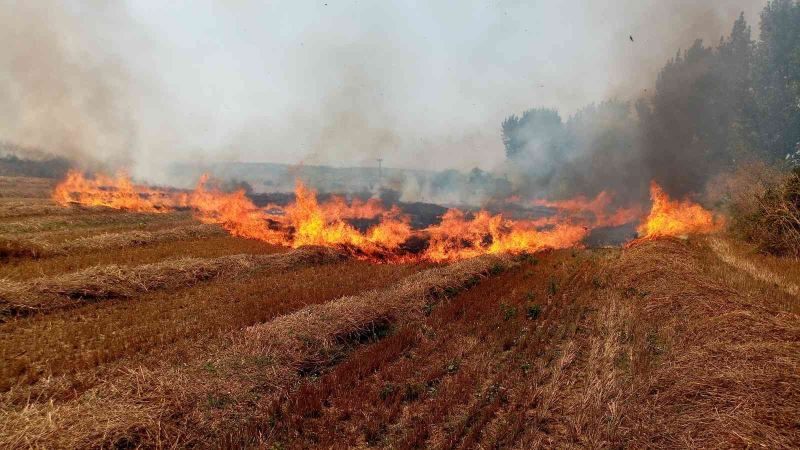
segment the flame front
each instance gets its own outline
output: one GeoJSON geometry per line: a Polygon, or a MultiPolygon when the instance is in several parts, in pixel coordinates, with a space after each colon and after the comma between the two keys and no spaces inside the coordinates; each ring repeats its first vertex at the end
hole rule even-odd
{"type": "MultiPolygon", "coordinates": [[[[408,218],[395,206],[387,210],[379,199],[345,201],[342,197],[333,196],[327,202],[319,203],[315,192],[298,180],[295,190],[295,201],[285,207],[271,205],[261,208],[255,205],[242,190],[230,193],[208,187],[208,177],[204,175],[192,193],[171,192],[134,184],[123,171],[112,177],[99,175],[87,180],[79,171],[70,171],[65,180],[55,188],[52,198],[61,205],[99,206],[141,212],[167,212],[179,207],[192,208],[200,222],[219,224],[235,236],[260,240],[276,245],[295,247],[307,245],[338,246],[350,249],[359,257],[392,261],[420,260],[445,261],[467,258],[489,253],[510,253],[533,252],[546,248],[564,248],[576,245],[585,237],[590,228],[622,225],[636,220],[642,215],[639,207],[618,208],[609,214],[612,196],[604,191],[593,199],[580,196],[564,201],[535,200],[533,204],[555,208],[559,213],[553,216],[530,220],[509,220],[482,210],[471,216],[457,209],[447,210],[439,224],[420,230],[412,229],[408,218]],[[402,248],[413,236],[428,241],[425,250],[410,254],[402,248]],[[346,219],[368,219],[379,221],[363,233],[348,223],[346,219]]],[[[678,201],[670,199],[654,181],[651,185],[652,209],[637,230],[642,238],[686,235],[692,233],[706,233],[718,229],[721,222],[708,211],[688,200],[678,201]]]]}
{"type": "Polygon", "coordinates": [[[588,231],[586,227],[565,223],[556,224],[551,229],[544,231],[537,229],[542,221],[518,221],[506,220],[500,215],[492,215],[485,211],[478,211],[472,220],[467,219],[465,213],[456,209],[451,209],[445,213],[440,224],[431,227],[426,230],[430,235],[430,242],[425,254],[426,259],[434,261],[442,261],[467,258],[484,254],[533,252],[547,248],[567,248],[575,245],[585,237],[588,231]]]}
{"type": "Polygon", "coordinates": [[[67,175],[66,179],[56,186],[53,195],[53,199],[63,206],[74,204],[86,206],[99,206],[138,212],[169,212],[175,205],[175,198],[164,191],[152,189],[146,186],[134,185],[125,172],[121,171],[113,178],[97,174],[93,179],[86,179],[80,171],[70,170],[67,175]]]}
{"type": "Polygon", "coordinates": [[[721,225],[721,219],[715,219],[711,212],[687,199],[680,201],[671,199],[656,182],[651,182],[650,191],[653,204],[649,214],[637,229],[640,237],[647,238],[670,236],[676,237],[696,233],[709,233],[718,229],[721,225]]]}
{"type": "Polygon", "coordinates": [[[591,227],[616,225],[629,222],[639,215],[637,208],[619,209],[607,215],[612,197],[604,192],[591,200],[582,197],[562,202],[539,202],[560,210],[561,215],[530,220],[509,220],[502,215],[481,211],[471,214],[455,209],[447,210],[439,224],[417,230],[412,229],[409,218],[395,206],[388,209],[377,199],[347,202],[341,197],[334,197],[323,203],[319,202],[315,191],[298,181],[295,190],[295,201],[284,207],[275,205],[258,207],[242,191],[224,192],[209,185],[207,176],[203,176],[191,193],[171,192],[135,185],[123,173],[114,178],[99,176],[87,180],[80,172],[72,172],[54,191],[54,199],[62,205],[75,204],[151,212],[164,212],[180,207],[191,208],[201,222],[218,224],[236,236],[261,240],[271,244],[292,247],[308,245],[336,246],[348,249],[355,255],[366,259],[388,261],[450,261],[491,253],[512,253],[533,252],[547,248],[565,248],[577,245],[587,234],[591,227]],[[347,219],[365,219],[377,221],[363,233],[349,223],[347,219]],[[414,238],[426,244],[416,251],[410,250],[407,243],[414,238]]]}
{"type": "Polygon", "coordinates": [[[179,202],[194,209],[196,217],[202,222],[219,224],[234,236],[262,240],[272,244],[285,245],[285,239],[282,232],[269,227],[269,216],[246,196],[244,190],[228,193],[221,192],[215,189],[207,189],[208,175],[202,175],[194,191],[184,197],[183,201],[179,202]]]}
{"type": "Polygon", "coordinates": [[[298,180],[295,189],[295,201],[286,206],[270,205],[259,207],[242,191],[224,192],[208,184],[208,175],[203,175],[192,193],[164,190],[134,184],[124,171],[113,177],[98,175],[87,179],[80,171],[70,171],[65,180],[54,188],[53,199],[63,206],[75,205],[98,206],[140,212],[161,213],[180,208],[192,209],[199,221],[220,225],[232,235],[295,248],[308,245],[340,247],[363,259],[388,262],[451,261],[487,254],[535,252],[547,248],[566,248],[578,245],[593,228],[618,226],[642,220],[637,229],[640,239],[644,239],[713,232],[722,226],[722,219],[687,199],[674,201],[653,181],[650,187],[652,206],[648,215],[642,219],[642,208],[635,206],[612,209],[613,195],[605,191],[592,198],[581,196],[559,201],[533,200],[532,204],[556,209],[556,214],[535,219],[513,220],[481,210],[473,214],[450,208],[442,217],[440,223],[423,229],[412,229],[409,218],[396,206],[386,209],[379,199],[345,201],[343,197],[334,196],[320,204],[315,191],[298,180]],[[362,232],[347,220],[371,220],[374,224],[362,232]]]}
{"type": "Polygon", "coordinates": [[[644,215],[638,206],[621,207],[616,209],[609,213],[614,196],[606,191],[602,191],[595,198],[591,199],[581,195],[570,199],[559,201],[552,201],[540,199],[532,201],[534,205],[554,208],[573,217],[578,217],[589,226],[593,228],[602,227],[614,227],[637,221],[644,215]]]}

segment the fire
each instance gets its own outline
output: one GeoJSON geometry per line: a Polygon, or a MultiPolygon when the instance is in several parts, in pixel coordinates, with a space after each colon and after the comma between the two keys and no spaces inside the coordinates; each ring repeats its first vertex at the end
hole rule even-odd
{"type": "Polygon", "coordinates": [[[231,193],[225,193],[215,189],[207,189],[208,175],[203,175],[194,191],[188,195],[184,195],[182,203],[194,209],[196,217],[202,222],[219,224],[234,236],[262,240],[272,244],[281,245],[286,242],[282,232],[271,229],[268,225],[268,215],[254,204],[245,194],[244,189],[231,193]]]}
{"type": "Polygon", "coordinates": [[[398,218],[399,210],[382,211],[381,223],[373,227],[363,234],[342,220],[342,211],[329,206],[323,207],[318,204],[315,192],[305,186],[302,182],[298,181],[295,190],[296,201],[285,209],[289,224],[294,230],[292,246],[297,247],[305,245],[344,245],[357,248],[366,253],[371,253],[394,250],[411,235],[411,228],[403,218],[398,218]],[[334,210],[334,214],[329,213],[334,210]]]}
{"type": "Polygon", "coordinates": [[[382,221],[363,234],[343,220],[355,211],[357,217],[364,217],[363,207],[369,202],[347,205],[340,199],[334,199],[332,203],[319,204],[315,192],[298,181],[295,191],[296,201],[285,208],[272,205],[263,208],[258,207],[241,191],[227,193],[207,188],[207,177],[203,176],[195,189],[187,198],[188,205],[194,209],[199,220],[208,223],[218,223],[235,236],[261,240],[276,245],[298,247],[306,245],[347,246],[368,254],[395,250],[411,233],[410,226],[399,217],[399,210],[381,210],[382,221]]]}
{"type": "Polygon", "coordinates": [[[337,196],[332,196],[330,200],[322,204],[325,215],[329,217],[334,217],[342,219],[373,219],[382,216],[386,211],[382,203],[379,199],[373,198],[364,201],[356,197],[348,205],[343,197],[337,196]]]}
{"type": "MultiPolygon", "coordinates": [[[[451,261],[485,254],[533,252],[547,248],[565,248],[577,245],[587,234],[590,228],[616,226],[633,222],[643,215],[637,206],[612,209],[613,196],[605,191],[591,199],[583,196],[561,201],[534,200],[534,204],[558,209],[557,215],[528,220],[511,220],[482,210],[471,214],[452,208],[444,214],[440,223],[421,230],[413,230],[408,219],[396,205],[388,209],[377,199],[347,201],[342,197],[335,196],[320,204],[315,191],[298,180],[295,190],[295,201],[286,206],[270,205],[258,208],[243,191],[223,192],[208,184],[208,177],[204,175],[191,193],[161,190],[134,184],[123,171],[112,177],[100,175],[88,178],[78,171],[70,171],[65,180],[55,188],[52,198],[61,205],[101,206],[132,211],[161,213],[181,207],[192,209],[200,222],[218,224],[235,236],[261,240],[271,244],[292,247],[309,245],[334,246],[350,249],[354,255],[367,259],[387,261],[451,261]],[[371,220],[374,224],[363,233],[346,220],[371,220]],[[428,244],[413,252],[406,247],[411,239],[428,244]]],[[[678,201],[670,199],[654,181],[651,185],[652,209],[637,230],[642,238],[713,232],[722,224],[708,211],[688,200],[678,201]]]]}
{"type": "Polygon", "coordinates": [[[241,191],[223,192],[209,184],[207,175],[202,177],[191,193],[168,192],[135,185],[123,173],[114,178],[99,176],[88,179],[78,172],[70,172],[69,177],[55,188],[54,199],[61,204],[101,205],[121,209],[152,212],[163,212],[179,207],[191,208],[201,222],[219,224],[233,235],[294,248],[307,245],[335,246],[350,249],[354,255],[367,259],[389,261],[451,261],[491,253],[511,253],[532,252],[546,248],[566,248],[578,244],[588,232],[588,227],[552,218],[516,221],[482,211],[469,215],[457,209],[448,210],[439,224],[420,230],[412,229],[409,219],[396,206],[386,209],[378,199],[347,201],[340,197],[333,197],[325,203],[318,202],[316,192],[298,181],[295,190],[295,201],[284,207],[273,205],[258,207],[241,191]],[[349,223],[346,219],[367,219],[377,221],[363,233],[349,223]],[[428,244],[415,252],[408,251],[404,246],[413,237],[428,244]]]}
{"type": "Polygon", "coordinates": [[[539,206],[544,206],[554,208],[560,211],[580,218],[593,228],[600,227],[614,227],[619,226],[639,220],[643,214],[639,206],[621,207],[616,209],[609,213],[614,196],[606,191],[602,191],[595,198],[590,199],[582,195],[569,199],[560,201],[534,200],[533,204],[539,206]]]}
{"type": "Polygon", "coordinates": [[[694,203],[687,199],[680,201],[670,199],[657,183],[651,182],[650,191],[653,204],[650,212],[644,221],[637,229],[640,236],[646,238],[669,236],[683,236],[693,233],[708,233],[717,230],[721,224],[720,219],[715,219],[711,212],[694,203]]]}
{"type": "Polygon", "coordinates": [[[100,206],[139,212],[167,212],[175,206],[173,198],[163,191],[156,190],[143,186],[133,184],[125,172],[119,172],[114,178],[101,175],[97,175],[92,179],[88,179],[79,171],[71,170],[64,181],[54,188],[53,200],[64,207],[73,204],[88,206],[100,206]]]}
{"type": "Polygon", "coordinates": [[[436,261],[455,260],[484,254],[533,252],[546,248],[565,248],[574,246],[584,238],[588,231],[586,227],[568,224],[558,224],[545,232],[538,229],[538,221],[518,221],[506,220],[500,215],[492,215],[485,211],[479,211],[471,220],[466,218],[466,214],[457,209],[451,209],[444,215],[440,224],[431,227],[426,230],[431,236],[429,246],[425,253],[426,259],[436,261]]]}

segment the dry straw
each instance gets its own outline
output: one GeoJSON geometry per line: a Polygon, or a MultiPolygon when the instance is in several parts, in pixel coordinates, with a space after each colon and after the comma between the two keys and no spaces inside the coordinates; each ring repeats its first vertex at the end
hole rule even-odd
{"type": "Polygon", "coordinates": [[[97,266],[71,273],[19,282],[0,280],[0,315],[19,314],[62,308],[92,300],[130,297],[152,290],[183,287],[205,280],[226,275],[236,275],[255,270],[284,270],[308,265],[335,262],[346,258],[342,252],[329,248],[307,247],[285,253],[266,255],[234,255],[215,258],[183,258],[136,266],[123,266],[113,265],[97,266]]]}
{"type": "Polygon", "coordinates": [[[42,199],[49,198],[57,180],[44,178],[28,177],[0,176],[0,198],[38,198],[42,199]]]}
{"type": "Polygon", "coordinates": [[[115,233],[106,233],[70,241],[56,247],[54,251],[60,254],[65,254],[77,251],[108,249],[148,245],[156,243],[177,240],[199,239],[227,235],[225,230],[214,224],[199,224],[154,231],[134,231],[115,233]]]}
{"type": "Polygon", "coordinates": [[[73,209],[67,209],[55,204],[50,199],[13,198],[8,199],[4,198],[0,198],[0,218],[9,218],[31,216],[70,214],[81,210],[73,209]]]}
{"type": "Polygon", "coordinates": [[[134,226],[138,227],[148,224],[174,224],[179,221],[187,221],[192,217],[190,212],[179,211],[168,214],[158,214],[102,209],[80,209],[83,213],[76,213],[71,209],[64,209],[62,214],[22,217],[15,221],[0,221],[0,234],[12,237],[21,234],[45,233],[59,231],[74,231],[80,229],[87,229],[95,227],[118,228],[134,226]]]}
{"type": "Polygon", "coordinates": [[[698,257],[710,249],[690,243],[664,239],[646,242],[625,250],[613,267],[618,287],[626,293],[629,301],[637,302],[645,314],[642,319],[657,325],[659,338],[669,351],[645,379],[635,380],[635,391],[622,428],[627,430],[626,446],[676,448],[792,448],[800,444],[797,422],[800,403],[800,321],[797,315],[769,307],[760,295],[741,293],[723,280],[708,275],[706,263],[698,257]]]}
{"type": "Polygon", "coordinates": [[[197,224],[152,231],[141,231],[137,230],[113,233],[104,233],[60,243],[50,243],[38,238],[0,237],[0,258],[41,257],[72,254],[72,253],[151,245],[158,243],[179,240],[199,239],[227,235],[223,229],[213,224],[197,224]]]}
{"type": "Polygon", "coordinates": [[[151,370],[140,369],[93,389],[77,399],[63,403],[32,404],[20,410],[0,412],[0,447],[41,446],[63,448],[109,447],[119,445],[150,447],[164,445],[171,446],[206,445],[252,420],[274,397],[289,388],[305,374],[315,372],[339,358],[352,346],[399,322],[416,320],[439,299],[452,295],[479,282],[480,278],[511,266],[512,259],[504,257],[485,256],[425,271],[409,276],[388,289],[368,291],[360,295],[346,297],[324,304],[311,306],[260,325],[253,326],[231,337],[230,343],[208,357],[187,366],[177,366],[151,370]]]}

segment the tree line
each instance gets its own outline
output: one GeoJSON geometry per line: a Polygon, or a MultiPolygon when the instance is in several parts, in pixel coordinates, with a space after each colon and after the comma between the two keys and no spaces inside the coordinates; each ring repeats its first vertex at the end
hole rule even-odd
{"type": "Polygon", "coordinates": [[[800,148],[800,0],[771,0],[760,13],[760,34],[756,41],[743,14],[734,22],[730,33],[714,45],[706,45],[699,39],[669,60],[658,74],[653,94],[633,101],[613,99],[583,108],[565,120],[553,109],[535,108],[504,119],[501,129],[509,168],[516,168],[516,184],[523,189],[545,189],[550,195],[591,194],[610,188],[631,196],[640,195],[651,178],[657,180],[672,194],[679,195],[702,190],[708,180],[744,161],[756,159],[773,163],[794,158],[800,148]]]}

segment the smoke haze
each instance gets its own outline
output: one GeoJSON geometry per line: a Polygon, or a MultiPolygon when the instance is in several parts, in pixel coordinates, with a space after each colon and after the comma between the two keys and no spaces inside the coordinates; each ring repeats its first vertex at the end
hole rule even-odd
{"type": "Polygon", "coordinates": [[[387,166],[432,169],[500,168],[505,157],[499,124],[509,115],[536,106],[553,107],[566,117],[582,106],[608,98],[634,99],[651,86],[664,61],[700,37],[712,44],[730,31],[730,25],[742,10],[754,26],[763,3],[751,0],[709,1],[620,0],[604,2],[562,1],[426,2],[422,5],[350,1],[282,2],[267,6],[260,2],[236,1],[160,2],[50,1],[22,2],[3,0],[0,17],[0,139],[70,157],[87,167],[130,167],[135,175],[164,182],[164,168],[172,161],[248,161],[371,166],[379,156],[387,166]]]}

